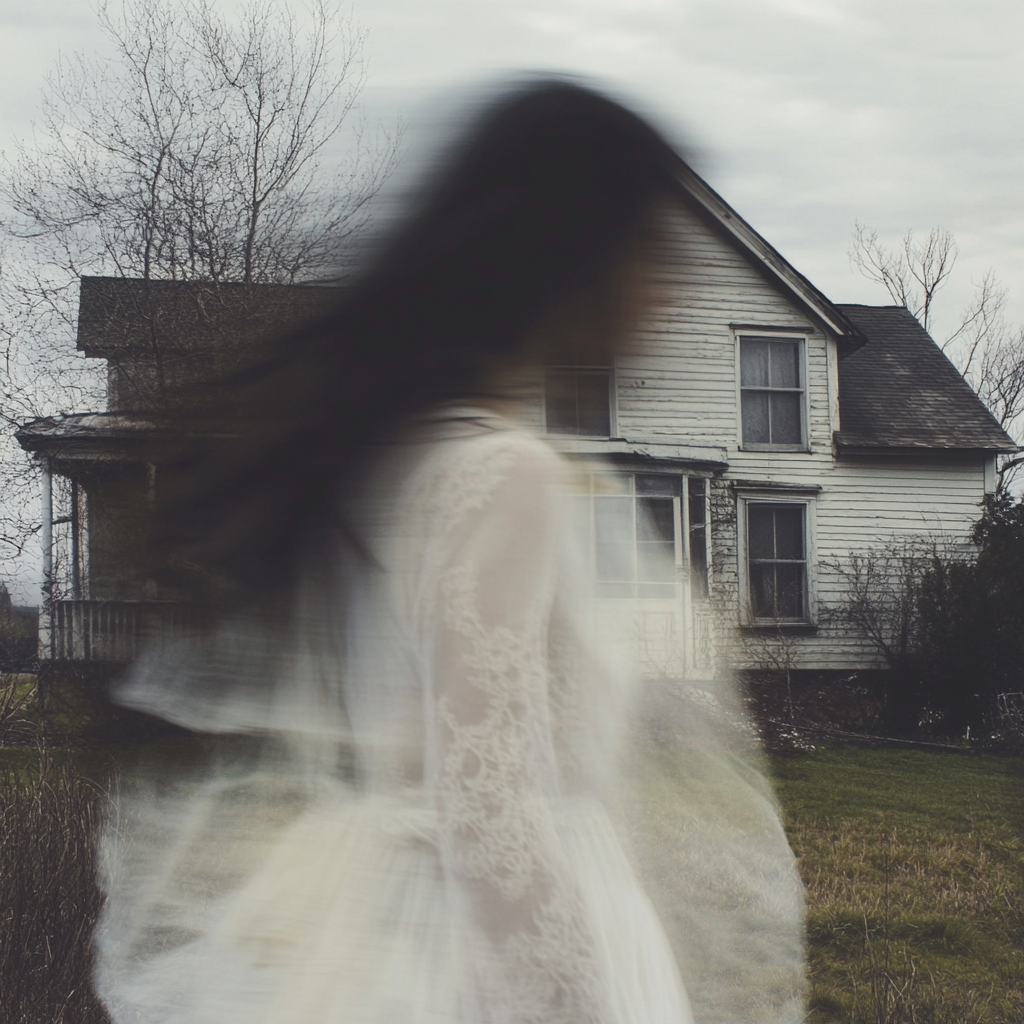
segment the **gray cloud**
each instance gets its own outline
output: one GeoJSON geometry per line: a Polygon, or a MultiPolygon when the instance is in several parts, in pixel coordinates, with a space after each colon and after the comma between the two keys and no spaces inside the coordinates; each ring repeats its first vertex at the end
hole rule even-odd
{"type": "MultiPolygon", "coordinates": [[[[1018,0],[355,0],[354,14],[369,30],[370,81],[365,102],[367,113],[389,123],[398,112],[416,119],[427,98],[446,88],[517,69],[563,70],[600,80],[641,106],[674,137],[685,140],[712,184],[821,288],[838,300],[884,301],[879,294],[849,271],[846,252],[855,217],[875,225],[886,235],[940,223],[956,232],[963,253],[961,287],[948,293],[950,306],[965,298],[971,280],[991,265],[1011,288],[1012,313],[1024,321],[1024,117],[1024,5],[1018,0]]],[[[0,0],[0,133],[24,132],[43,76],[60,50],[96,47],[98,36],[88,0],[0,0]]]]}

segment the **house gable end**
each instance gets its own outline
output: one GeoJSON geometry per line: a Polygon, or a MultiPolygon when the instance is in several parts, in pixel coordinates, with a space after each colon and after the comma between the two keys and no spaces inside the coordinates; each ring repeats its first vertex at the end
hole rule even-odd
{"type": "Polygon", "coordinates": [[[859,329],[847,319],[838,306],[832,302],[798,271],[691,168],[681,161],[677,176],[681,197],[693,209],[739,252],[771,283],[779,288],[825,332],[835,334],[842,353],[855,351],[863,342],[859,329]]]}

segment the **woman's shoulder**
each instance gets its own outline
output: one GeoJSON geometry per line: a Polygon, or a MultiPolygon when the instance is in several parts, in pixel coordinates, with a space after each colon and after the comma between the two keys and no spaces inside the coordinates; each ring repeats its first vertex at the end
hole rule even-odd
{"type": "Polygon", "coordinates": [[[413,449],[419,449],[422,462],[436,461],[469,464],[496,458],[542,472],[557,472],[562,463],[561,458],[534,432],[512,419],[486,409],[468,406],[440,407],[418,422],[410,434],[413,449]]]}
{"type": "Polygon", "coordinates": [[[473,408],[440,411],[424,422],[411,437],[404,456],[410,461],[404,480],[402,506],[415,508],[430,518],[443,517],[451,526],[495,498],[498,492],[506,488],[526,489],[539,494],[552,490],[563,469],[560,457],[541,439],[524,427],[503,416],[473,408]]]}

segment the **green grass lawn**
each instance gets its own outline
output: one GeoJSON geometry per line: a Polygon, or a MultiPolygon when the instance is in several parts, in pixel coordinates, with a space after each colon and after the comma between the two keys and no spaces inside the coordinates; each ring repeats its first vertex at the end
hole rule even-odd
{"type": "Polygon", "coordinates": [[[846,749],[819,750],[773,759],[772,765],[789,835],[807,888],[812,1022],[884,1022],[890,1024],[1019,1024],[1024,1021],[1024,763],[1021,759],[912,751],[846,749]]]}

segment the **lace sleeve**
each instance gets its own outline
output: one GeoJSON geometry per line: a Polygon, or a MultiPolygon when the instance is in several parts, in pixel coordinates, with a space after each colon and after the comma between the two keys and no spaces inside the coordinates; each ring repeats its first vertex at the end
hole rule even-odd
{"type": "Polygon", "coordinates": [[[487,497],[460,525],[454,551],[440,575],[436,610],[431,772],[438,796],[444,866],[480,935],[483,957],[478,959],[479,1019],[502,1024],[585,1024],[604,1020],[594,949],[570,865],[561,851],[555,818],[558,787],[547,700],[547,625],[553,600],[556,533],[549,461],[530,451],[516,459],[487,497]]]}

